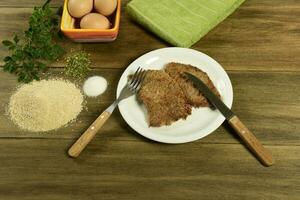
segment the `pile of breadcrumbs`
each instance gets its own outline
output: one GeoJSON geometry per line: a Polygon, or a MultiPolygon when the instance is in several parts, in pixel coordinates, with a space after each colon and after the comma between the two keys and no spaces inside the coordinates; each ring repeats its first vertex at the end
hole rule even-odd
{"type": "Polygon", "coordinates": [[[81,111],[84,98],[80,90],[73,83],[63,80],[43,80],[41,81],[35,81],[29,84],[25,84],[18,88],[16,92],[11,96],[8,108],[8,112],[13,122],[22,129],[35,132],[41,132],[56,129],[65,125],[75,119],[81,111]]]}

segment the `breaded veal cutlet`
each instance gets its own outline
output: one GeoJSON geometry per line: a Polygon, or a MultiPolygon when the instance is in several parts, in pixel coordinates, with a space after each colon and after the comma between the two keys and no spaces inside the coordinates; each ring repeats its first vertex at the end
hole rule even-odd
{"type": "Polygon", "coordinates": [[[171,78],[173,78],[179,85],[185,94],[185,95],[188,100],[189,104],[190,104],[194,107],[205,107],[210,106],[209,102],[208,101],[199,90],[195,87],[191,81],[187,80],[184,73],[186,72],[190,73],[194,75],[201,80],[219,97],[221,97],[219,93],[212,82],[207,74],[198,68],[195,67],[191,65],[184,64],[171,62],[172,63],[168,63],[165,67],[165,72],[169,74],[171,78]]]}
{"type": "Polygon", "coordinates": [[[191,65],[171,62],[167,64],[163,70],[149,70],[138,93],[138,98],[145,106],[147,110],[149,119],[149,126],[154,127],[159,127],[165,125],[170,125],[171,123],[180,119],[186,119],[191,113],[191,107],[205,107],[210,106],[209,102],[193,84],[191,81],[187,80],[184,73],[188,72],[194,75],[203,81],[216,95],[220,97],[219,93],[206,73],[199,69],[191,65]]]}
{"type": "Polygon", "coordinates": [[[158,127],[164,125],[170,125],[171,123],[180,119],[185,119],[191,112],[191,105],[189,105],[185,96],[183,92],[179,86],[167,73],[162,70],[149,70],[138,93],[138,98],[145,106],[147,110],[149,118],[149,126],[158,127]]]}

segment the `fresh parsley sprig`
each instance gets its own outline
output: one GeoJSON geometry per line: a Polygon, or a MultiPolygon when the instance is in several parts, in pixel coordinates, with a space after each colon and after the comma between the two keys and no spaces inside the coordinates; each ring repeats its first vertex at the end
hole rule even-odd
{"type": "Polygon", "coordinates": [[[2,44],[8,48],[11,52],[11,55],[4,58],[4,65],[3,70],[18,75],[18,81],[27,83],[33,80],[39,80],[40,73],[46,71],[47,67],[47,62],[55,61],[59,58],[64,54],[64,50],[61,46],[54,42],[54,38],[58,37],[60,33],[59,26],[58,27],[59,20],[59,16],[50,8],[49,3],[50,1],[48,0],[41,8],[35,7],[33,12],[29,19],[29,27],[21,38],[19,36],[15,35],[12,41],[8,40],[2,41],[2,44]]]}

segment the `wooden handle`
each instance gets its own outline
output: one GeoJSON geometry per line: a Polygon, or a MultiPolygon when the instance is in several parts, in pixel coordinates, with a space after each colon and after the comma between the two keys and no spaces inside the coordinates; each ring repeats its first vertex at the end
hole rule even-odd
{"type": "Polygon", "coordinates": [[[263,164],[266,166],[270,166],[274,164],[274,161],[271,154],[266,150],[263,146],[253,134],[240,120],[236,115],[229,120],[229,123],[234,129],[245,143],[247,146],[262,163],[263,164]]]}
{"type": "Polygon", "coordinates": [[[68,153],[70,156],[75,158],[79,156],[79,155],[94,137],[110,116],[111,114],[110,112],[104,111],[91,125],[80,137],[71,147],[68,152],[68,153]]]}

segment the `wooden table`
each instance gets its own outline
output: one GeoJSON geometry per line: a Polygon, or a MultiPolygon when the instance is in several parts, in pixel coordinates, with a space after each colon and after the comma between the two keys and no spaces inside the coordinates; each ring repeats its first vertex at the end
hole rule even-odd
{"type": "MultiPolygon", "coordinates": [[[[132,22],[123,10],[120,33],[115,42],[104,44],[77,44],[67,41],[65,45],[66,49],[83,49],[92,54],[93,68],[92,75],[97,74],[106,77],[110,85],[107,92],[98,99],[88,99],[88,110],[81,113],[77,122],[51,133],[32,133],[24,132],[15,127],[4,113],[10,96],[17,85],[15,76],[0,71],[0,98],[1,102],[0,131],[0,200],[49,200],[64,199],[127,200],[208,199],[264,199],[281,200],[300,199],[300,28],[300,2],[296,0],[248,0],[233,14],[192,47],[211,56],[220,62],[229,74],[234,88],[234,102],[233,109],[272,153],[276,160],[276,164],[269,168],[263,167],[241,143],[227,124],[223,124],[217,131],[202,139],[191,143],[179,145],[166,145],[147,140],[132,130],[124,121],[117,110],[79,159],[70,159],[66,153],[68,147],[72,144],[97,116],[114,99],[117,82],[124,68],[137,57],[149,51],[169,46],[149,32],[132,22]]],[[[0,39],[10,39],[15,32],[20,32],[26,28],[26,22],[33,6],[42,4],[42,0],[0,0],[0,39]]],[[[62,71],[62,64],[58,63],[49,71],[53,74],[62,71]]],[[[0,52],[1,60],[8,53],[1,45],[0,52]]],[[[62,0],[57,0],[51,5],[58,6],[62,5],[62,0]]],[[[127,2],[123,0],[123,9],[127,2]]]]}

